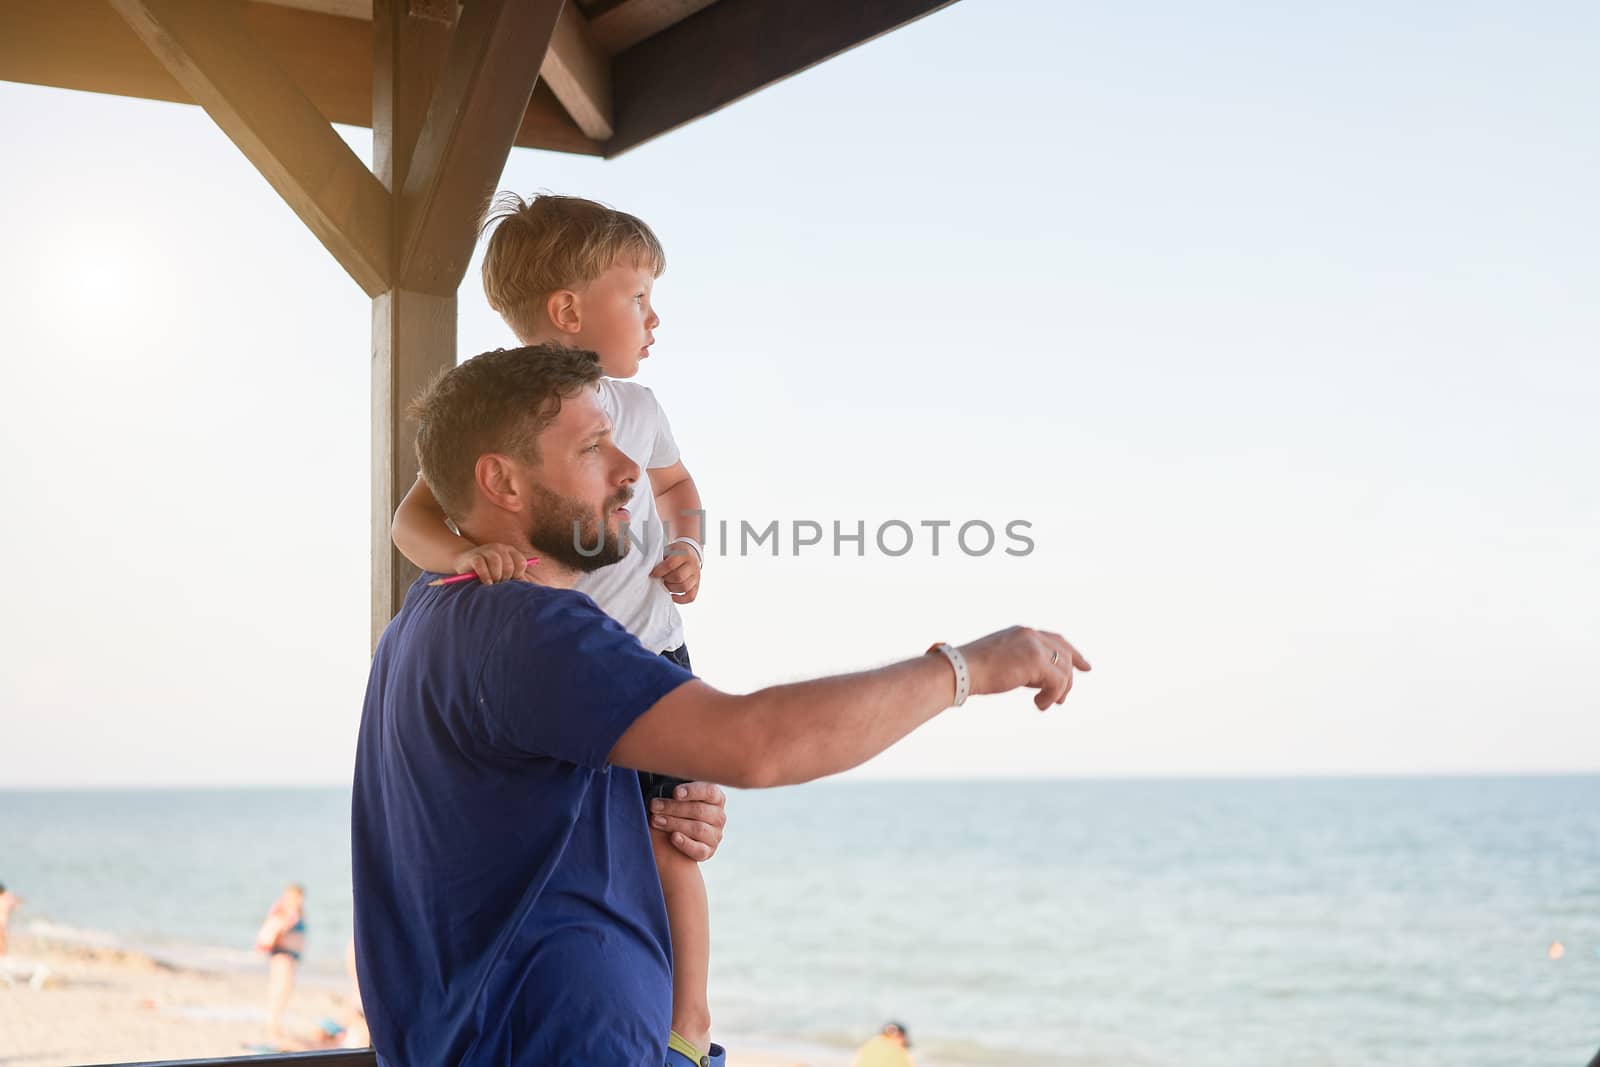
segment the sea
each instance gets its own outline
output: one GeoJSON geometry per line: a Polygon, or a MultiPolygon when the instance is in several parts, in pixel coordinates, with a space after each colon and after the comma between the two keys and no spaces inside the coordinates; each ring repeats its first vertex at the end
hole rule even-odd
{"type": "MultiPolygon", "coordinates": [[[[789,1052],[798,1061],[839,1062],[890,1018],[907,1026],[919,1067],[1022,1065],[1169,1067],[1585,1066],[1600,1048],[1600,776],[1545,777],[939,782],[834,781],[781,791],[733,793],[724,847],[705,867],[713,914],[712,1016],[726,1043],[789,1052]]],[[[285,881],[307,886],[308,979],[337,981],[351,924],[347,789],[0,792],[0,880],[25,897],[16,927],[137,948],[183,965],[260,968],[249,949],[257,925],[285,881]]]]}

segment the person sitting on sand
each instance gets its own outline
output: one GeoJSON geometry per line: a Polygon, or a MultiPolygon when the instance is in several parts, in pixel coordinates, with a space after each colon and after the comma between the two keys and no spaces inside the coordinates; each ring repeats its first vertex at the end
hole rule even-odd
{"type": "Polygon", "coordinates": [[[269,911],[256,937],[256,949],[269,955],[269,987],[268,1020],[273,1039],[282,1043],[286,1036],[283,1025],[284,1014],[293,987],[296,967],[305,949],[304,888],[295,882],[287,886],[269,911]]]}
{"type": "Polygon", "coordinates": [[[880,1032],[858,1050],[851,1067],[915,1067],[908,1051],[911,1046],[907,1030],[901,1023],[891,1021],[885,1024],[880,1032]]]}
{"type": "Polygon", "coordinates": [[[421,473],[457,529],[476,544],[506,544],[539,560],[524,581],[435,585],[440,575],[423,573],[384,632],[373,657],[358,739],[352,796],[352,861],[358,977],[380,1065],[665,1064],[673,987],[668,923],[636,770],[643,768],[695,782],[698,801],[671,802],[671,828],[687,834],[696,859],[707,859],[720,841],[725,798],[712,781],[747,789],[805,782],[859,765],[969,695],[1033,688],[1039,711],[1064,701],[1084,660],[1060,635],[1018,627],[854,675],[775,686],[745,696],[720,692],[647,648],[572,586],[578,576],[621,559],[631,543],[620,531],[640,468],[616,446],[595,388],[602,371],[594,353],[544,345],[482,354],[442,374],[413,405],[421,473]]]}
{"type": "Polygon", "coordinates": [[[23,903],[22,898],[7,889],[4,885],[0,883],[0,956],[4,956],[8,949],[8,928],[11,915],[15,909],[23,903]]]}

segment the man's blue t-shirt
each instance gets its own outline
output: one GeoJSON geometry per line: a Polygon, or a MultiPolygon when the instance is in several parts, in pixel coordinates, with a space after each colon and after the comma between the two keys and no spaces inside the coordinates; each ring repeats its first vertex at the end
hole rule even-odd
{"type": "Polygon", "coordinates": [[[387,1067],[574,1064],[662,1065],[670,1023],[671,959],[667,920],[636,772],[607,764],[608,755],[625,730],[659,699],[693,675],[647,650],[583,594],[520,582],[426,587],[424,574],[379,642],[370,675],[357,749],[352,819],[356,944],[360,985],[374,1046],[387,1067]]]}

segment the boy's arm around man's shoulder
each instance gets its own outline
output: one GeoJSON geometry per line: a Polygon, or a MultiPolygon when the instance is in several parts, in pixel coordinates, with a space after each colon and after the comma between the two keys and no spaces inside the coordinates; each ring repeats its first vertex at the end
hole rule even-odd
{"type": "Polygon", "coordinates": [[[690,536],[703,545],[705,538],[703,529],[704,521],[703,503],[696,484],[683,461],[679,459],[668,466],[647,468],[647,472],[659,517],[667,527],[668,537],[690,536]]]}
{"type": "Polygon", "coordinates": [[[391,525],[391,537],[395,545],[406,558],[420,569],[437,573],[453,573],[455,559],[463,552],[473,547],[472,543],[452,531],[447,524],[445,511],[438,503],[429,486],[419,475],[396,509],[391,525]]]}
{"type": "Polygon", "coordinates": [[[419,475],[397,509],[392,521],[391,538],[402,554],[421,570],[436,573],[464,573],[470,570],[485,584],[522,577],[527,571],[526,554],[511,546],[500,544],[477,545],[453,531],[443,508],[424,479],[419,475]]]}

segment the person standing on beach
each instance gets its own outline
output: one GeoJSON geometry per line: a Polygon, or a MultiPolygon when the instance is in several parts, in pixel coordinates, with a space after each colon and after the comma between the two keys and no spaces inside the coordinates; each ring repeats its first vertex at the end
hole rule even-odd
{"type": "Polygon", "coordinates": [[[908,1050],[911,1046],[907,1030],[901,1023],[891,1021],[885,1024],[880,1032],[858,1050],[851,1067],[915,1067],[908,1050]]]}
{"type": "Polygon", "coordinates": [[[298,882],[287,885],[269,911],[258,932],[256,939],[256,949],[269,955],[268,1022],[273,1039],[281,1043],[287,1037],[282,1022],[293,987],[296,968],[305,948],[304,889],[298,882]]]}
{"type": "MultiPolygon", "coordinates": [[[[651,300],[653,283],[665,268],[665,253],[656,236],[641,219],[590,200],[567,196],[502,194],[485,225],[494,227],[486,245],[482,271],[487,299],[524,346],[548,342],[595,351],[603,373],[597,394],[613,426],[613,443],[644,469],[627,504],[635,550],[619,563],[579,577],[577,587],[651,650],[692,671],[679,605],[694,602],[699,590],[703,550],[702,501],[654,392],[632,380],[649,354],[659,320],[651,300]]],[[[669,776],[641,771],[641,789],[657,830],[650,835],[668,914],[674,988],[669,1060],[676,1067],[694,1067],[705,1057],[713,1067],[725,1062],[722,1047],[712,1042],[708,992],[710,941],[709,899],[699,865],[672,842],[663,807],[669,799],[691,800],[706,787],[669,776]]],[[[475,573],[484,584],[523,576],[527,558],[507,544],[475,544],[454,529],[425,480],[419,478],[396,512],[392,539],[401,552],[423,571],[475,573]]]]}
{"type": "MultiPolygon", "coordinates": [[[[646,647],[574,587],[580,576],[623,559],[631,545],[620,533],[640,467],[619,448],[596,388],[602,368],[594,353],[550,345],[484,353],[444,373],[412,405],[422,475],[453,523],[474,544],[502,544],[539,561],[521,581],[437,585],[434,572],[421,575],[378,642],[364,702],[352,788],[352,864],[359,980],[378,1061],[382,1066],[445,1064],[523,1067],[553,1063],[666,1064],[674,978],[667,917],[635,771],[646,768],[692,781],[750,788],[797,784],[859,766],[967,696],[1031,689],[1040,712],[1065,700],[1085,659],[1059,634],[1014,626],[960,647],[937,643],[925,654],[875,670],[766,688],[747,695],[720,692],[646,647]]],[[[724,800],[719,789],[706,801],[675,812],[670,827],[699,843],[697,859],[709,858],[720,841],[724,800]]]]}
{"type": "Polygon", "coordinates": [[[0,956],[4,956],[8,950],[8,928],[11,915],[15,909],[23,903],[22,898],[9,890],[0,883],[0,956]]]}

